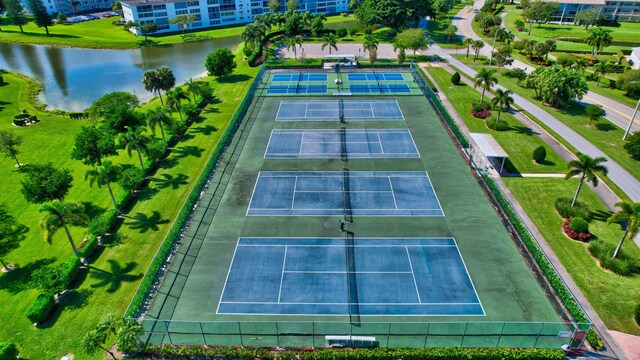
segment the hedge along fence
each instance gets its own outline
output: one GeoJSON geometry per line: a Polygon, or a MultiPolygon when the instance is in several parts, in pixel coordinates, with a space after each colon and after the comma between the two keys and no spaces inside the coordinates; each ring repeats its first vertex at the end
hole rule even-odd
{"type": "Polygon", "coordinates": [[[216,166],[220,156],[235,132],[239,123],[243,118],[253,99],[255,91],[263,76],[265,71],[264,65],[259,71],[245,96],[230,120],[229,124],[220,139],[188,196],[179,213],[155,255],[136,291],[125,313],[125,317],[130,318],[138,317],[144,309],[144,305],[155,285],[162,275],[160,271],[161,267],[168,262],[171,251],[178,244],[182,233],[187,224],[196,202],[199,198],[202,190],[216,166]]]}
{"type": "Polygon", "coordinates": [[[16,346],[12,343],[8,341],[2,341],[4,342],[0,342],[0,360],[14,360],[18,357],[19,352],[16,346]]]}
{"type": "Polygon", "coordinates": [[[382,348],[360,349],[321,349],[310,351],[303,351],[289,350],[274,352],[269,349],[259,348],[243,348],[188,346],[148,346],[141,353],[150,357],[162,356],[163,358],[178,359],[209,358],[222,359],[245,359],[311,360],[395,360],[399,359],[428,360],[456,360],[460,359],[475,360],[507,360],[511,359],[526,360],[563,360],[565,356],[564,351],[553,349],[521,349],[499,348],[421,348],[417,349],[409,348],[382,348]]]}

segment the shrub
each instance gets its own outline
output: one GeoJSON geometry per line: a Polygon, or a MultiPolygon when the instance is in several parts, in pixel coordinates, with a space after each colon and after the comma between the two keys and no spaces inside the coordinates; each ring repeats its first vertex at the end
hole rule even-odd
{"type": "Polygon", "coordinates": [[[26,125],[26,121],[21,119],[14,119],[13,122],[14,125],[19,126],[24,126],[26,125]]]}
{"type": "Polygon", "coordinates": [[[587,340],[591,345],[593,348],[599,351],[604,349],[604,345],[602,341],[598,336],[596,332],[592,329],[590,329],[587,335],[587,340]]]}
{"type": "Polygon", "coordinates": [[[570,220],[569,225],[570,228],[575,231],[579,233],[588,233],[589,231],[589,223],[585,220],[582,218],[578,217],[574,217],[574,218],[570,220]]]}
{"type": "Polygon", "coordinates": [[[485,119],[491,116],[491,112],[487,109],[486,108],[479,111],[474,107],[473,107],[471,111],[472,116],[473,116],[480,119],[485,119]]]}
{"type": "Polygon", "coordinates": [[[89,224],[88,229],[89,233],[95,236],[101,236],[108,232],[112,224],[117,216],[117,212],[114,210],[108,211],[92,219],[89,224]]]}
{"type": "Polygon", "coordinates": [[[510,128],[509,124],[505,121],[501,121],[497,123],[496,124],[496,119],[491,116],[487,118],[486,117],[485,122],[487,127],[492,130],[497,131],[505,131],[509,129],[510,128]]]}
{"type": "Polygon", "coordinates": [[[140,169],[136,167],[132,166],[126,166],[123,170],[120,178],[118,182],[124,189],[131,191],[138,189],[141,186],[145,179],[145,173],[140,169]]]}
{"type": "Polygon", "coordinates": [[[347,36],[348,35],[348,31],[346,27],[342,26],[336,30],[336,34],[339,38],[343,38],[347,36]]]}
{"type": "Polygon", "coordinates": [[[77,250],[79,254],[82,258],[87,258],[91,256],[95,251],[98,245],[98,240],[96,236],[92,235],[90,235],[87,239],[83,246],[77,250]]]}
{"type": "Polygon", "coordinates": [[[635,320],[638,325],[640,325],[640,303],[637,304],[635,311],[635,320]]]}
{"type": "Polygon", "coordinates": [[[26,316],[32,323],[39,323],[47,319],[49,315],[53,310],[55,306],[55,300],[53,294],[49,293],[41,293],[34,301],[31,306],[27,311],[26,316]]]}
{"type": "Polygon", "coordinates": [[[0,360],[15,360],[17,357],[19,353],[17,347],[12,343],[8,341],[3,341],[5,342],[0,342],[0,360]]]}
{"type": "MultiPolygon", "coordinates": [[[[580,232],[572,229],[571,224],[573,218],[568,218],[563,222],[562,227],[563,231],[569,238],[585,242],[591,239],[593,235],[588,232],[588,222],[587,225],[587,232],[580,232]]],[[[586,222],[585,220],[580,218],[575,218],[578,220],[582,220],[576,222],[576,228],[582,229],[584,224],[580,221],[586,222]]]]}
{"type": "Polygon", "coordinates": [[[52,293],[60,292],[68,288],[72,281],[76,278],[80,265],[79,259],[74,256],[61,263],[48,265],[40,268],[34,271],[31,280],[36,287],[44,291],[52,293]]]}
{"type": "Polygon", "coordinates": [[[358,31],[356,27],[352,27],[348,29],[348,35],[352,37],[356,35],[358,31]]]}
{"type": "Polygon", "coordinates": [[[612,257],[616,247],[616,244],[610,243],[600,240],[595,240],[590,243],[589,250],[592,255],[599,260],[601,266],[619,275],[625,276],[629,276],[635,273],[640,273],[640,262],[628,254],[622,249],[618,253],[617,257],[615,259],[612,257]]]}
{"type": "Polygon", "coordinates": [[[626,143],[624,144],[624,148],[629,154],[632,158],[636,159],[640,159],[640,131],[637,131],[628,137],[626,143]]]}
{"type": "Polygon", "coordinates": [[[461,77],[459,73],[457,72],[455,72],[451,77],[451,83],[454,85],[459,85],[461,80],[461,77]]]}
{"type": "Polygon", "coordinates": [[[213,52],[208,55],[205,61],[205,66],[210,76],[221,77],[225,77],[231,74],[237,65],[235,61],[235,55],[229,49],[225,48],[219,48],[213,52]]]}
{"type": "Polygon", "coordinates": [[[588,207],[583,203],[577,200],[575,204],[572,208],[571,205],[572,199],[567,197],[560,197],[556,199],[554,206],[556,210],[562,218],[579,217],[584,219],[588,221],[591,219],[591,213],[588,207]]]}
{"type": "Polygon", "coordinates": [[[188,103],[182,106],[183,113],[188,117],[188,118],[193,119],[199,114],[199,110],[196,104],[188,103]]]}
{"type": "Polygon", "coordinates": [[[544,146],[541,145],[534,150],[533,153],[532,157],[535,162],[539,164],[543,162],[544,162],[545,159],[547,154],[546,155],[546,150],[544,146]]]}

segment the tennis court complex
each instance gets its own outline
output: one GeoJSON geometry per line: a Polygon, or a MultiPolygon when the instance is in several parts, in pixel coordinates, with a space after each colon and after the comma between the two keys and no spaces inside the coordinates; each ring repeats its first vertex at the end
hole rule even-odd
{"type": "Polygon", "coordinates": [[[353,240],[353,245],[345,252],[344,238],[239,238],[217,313],[238,314],[330,315],[347,315],[355,313],[364,315],[485,315],[454,240],[450,238],[360,238],[353,240]]]}
{"type": "Polygon", "coordinates": [[[309,101],[304,100],[300,101],[281,101],[276,117],[276,121],[301,121],[305,120],[314,121],[338,121],[342,119],[346,121],[369,120],[405,120],[402,112],[396,100],[314,100],[309,101]]]}
{"type": "Polygon", "coordinates": [[[410,72],[369,70],[352,73],[275,71],[266,74],[247,113],[204,190],[164,276],[143,316],[148,343],[250,346],[327,346],[325,336],[352,335],[372,336],[383,346],[501,346],[558,347],[568,340],[560,336],[572,328],[559,321],[559,314],[528,266],[426,97],[412,93],[401,96],[365,92],[337,97],[266,93],[265,89],[275,86],[329,85],[338,77],[352,85],[412,84],[410,72]]]}
{"type": "Polygon", "coordinates": [[[359,130],[348,130],[272,130],[271,135],[264,157],[269,158],[341,158],[345,155],[349,158],[412,158],[419,157],[415,143],[408,129],[389,129],[375,130],[371,129],[359,130]]]}

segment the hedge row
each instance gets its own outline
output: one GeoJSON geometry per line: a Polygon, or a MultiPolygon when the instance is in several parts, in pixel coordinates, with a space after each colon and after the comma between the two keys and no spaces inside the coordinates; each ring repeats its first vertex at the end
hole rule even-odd
{"type": "Polygon", "coordinates": [[[13,343],[6,341],[2,342],[0,342],[0,360],[15,360],[17,357],[19,353],[17,348],[13,343]]]}
{"type": "Polygon", "coordinates": [[[55,307],[55,302],[53,294],[68,289],[77,276],[81,265],[80,260],[74,256],[61,263],[47,266],[40,269],[34,273],[34,280],[38,288],[43,290],[34,301],[26,313],[26,317],[33,323],[38,323],[44,321],[48,317],[55,307]]]}
{"type": "Polygon", "coordinates": [[[381,348],[359,349],[321,349],[310,351],[280,351],[276,353],[264,348],[241,348],[188,346],[148,346],[143,352],[146,356],[179,359],[206,358],[225,359],[256,359],[301,360],[386,360],[409,359],[418,360],[422,359],[437,360],[461,359],[474,360],[506,360],[510,359],[527,360],[562,360],[565,356],[564,351],[553,349],[521,349],[499,348],[459,348],[454,347],[444,348],[381,348]]]}
{"type": "Polygon", "coordinates": [[[49,293],[40,293],[36,298],[30,307],[27,311],[26,316],[32,323],[39,323],[47,319],[53,310],[56,303],[53,294],[48,292],[49,293]]]}
{"type": "Polygon", "coordinates": [[[249,90],[238,107],[224,133],[221,137],[199,177],[186,200],[170,230],[158,250],[128,307],[124,317],[136,317],[142,309],[142,307],[156,279],[161,276],[160,271],[162,266],[166,261],[170,250],[179,239],[181,230],[186,224],[190,214],[191,210],[199,197],[202,189],[206,183],[228,141],[237,128],[237,124],[244,116],[253,98],[253,94],[258,83],[258,80],[265,71],[260,69],[259,75],[255,78],[249,90]]]}

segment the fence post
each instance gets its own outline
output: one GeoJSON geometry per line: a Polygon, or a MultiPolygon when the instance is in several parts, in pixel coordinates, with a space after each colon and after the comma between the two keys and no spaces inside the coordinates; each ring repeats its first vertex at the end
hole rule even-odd
{"type": "Polygon", "coordinates": [[[425,339],[423,348],[426,348],[427,346],[428,339],[430,327],[430,323],[427,323],[427,330],[425,335],[425,339]]]}
{"type": "Polygon", "coordinates": [[[465,339],[466,331],[468,326],[468,322],[465,322],[465,325],[462,336],[461,341],[460,347],[463,347],[464,339],[465,339]]]}
{"type": "Polygon", "coordinates": [[[238,327],[238,333],[240,337],[240,342],[242,347],[244,347],[243,341],[243,337],[241,327],[239,320],[237,323],[238,327]]]}
{"type": "Polygon", "coordinates": [[[391,322],[389,322],[388,325],[387,337],[386,341],[386,345],[388,348],[389,344],[389,340],[391,327],[391,322]]]}
{"type": "Polygon", "coordinates": [[[501,339],[503,335],[504,329],[506,326],[506,322],[503,322],[503,325],[502,325],[498,339],[498,341],[496,345],[496,347],[498,347],[501,341],[501,339]]]}
{"type": "Polygon", "coordinates": [[[544,323],[541,323],[540,326],[540,328],[536,337],[536,340],[535,340],[533,348],[536,348],[537,344],[538,341],[541,334],[542,330],[544,326],[544,323]]]}
{"type": "Polygon", "coordinates": [[[276,343],[278,347],[280,347],[279,336],[279,330],[278,321],[275,322],[276,336],[276,343]]]}
{"type": "Polygon", "coordinates": [[[202,324],[202,322],[201,321],[197,322],[199,323],[201,333],[203,337],[203,341],[204,345],[208,345],[206,339],[202,324]]]}
{"type": "Polygon", "coordinates": [[[315,322],[312,322],[312,347],[315,347],[315,322]]]}

